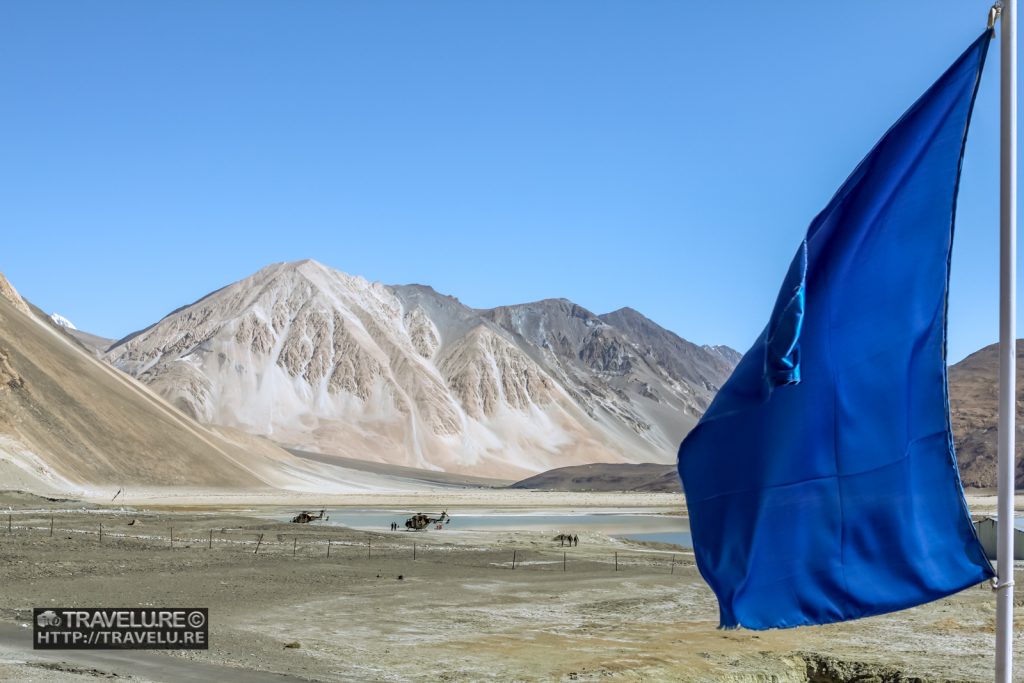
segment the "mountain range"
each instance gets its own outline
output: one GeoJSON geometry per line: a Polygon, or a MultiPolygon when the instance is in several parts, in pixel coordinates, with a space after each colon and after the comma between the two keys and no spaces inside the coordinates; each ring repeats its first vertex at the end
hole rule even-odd
{"type": "Polygon", "coordinates": [[[150,327],[117,341],[102,356],[103,360],[136,378],[196,421],[258,434],[293,448],[396,465],[500,478],[518,478],[556,467],[596,462],[672,462],[681,437],[693,426],[740,357],[728,347],[695,345],[664,329],[630,308],[599,316],[563,298],[489,309],[475,309],[423,285],[387,286],[337,271],[311,260],[273,264],[172,313],[150,327]]]}
{"type": "Polygon", "coordinates": [[[22,298],[10,283],[0,274],[0,488],[71,495],[107,501],[119,490],[133,499],[162,496],[171,499],[211,492],[221,496],[277,494],[284,492],[327,494],[380,490],[421,491],[460,485],[501,483],[438,473],[431,473],[286,450],[271,441],[237,429],[199,422],[182,413],[151,389],[99,359],[90,344],[102,338],[89,335],[84,339],[22,298]]]}
{"type": "MultiPolygon", "coordinates": [[[[87,491],[116,484],[308,491],[346,491],[398,485],[408,490],[457,483],[523,479],[521,486],[536,488],[678,490],[672,463],[678,443],[702,413],[741,356],[729,347],[694,345],[628,308],[598,316],[564,298],[477,310],[423,285],[389,286],[350,276],[312,261],[274,264],[173,312],[151,326],[116,342],[75,329],[65,317],[46,314],[29,303],[0,275],[0,475],[10,488],[87,491]]],[[[976,487],[995,486],[997,347],[993,344],[949,368],[951,416],[963,484],[976,487]]],[[[1018,377],[1018,413],[1024,403],[1024,377],[1018,377]]],[[[1018,451],[1018,484],[1024,483],[1018,451]]]]}

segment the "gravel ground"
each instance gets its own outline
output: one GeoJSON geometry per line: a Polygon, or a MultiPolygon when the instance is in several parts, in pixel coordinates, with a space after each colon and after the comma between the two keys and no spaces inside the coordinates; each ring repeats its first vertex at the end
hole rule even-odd
{"type": "MultiPolygon", "coordinates": [[[[282,673],[300,679],[335,681],[620,680],[669,681],[986,681],[992,679],[994,601],[990,590],[978,588],[920,608],[845,624],[774,632],[718,631],[716,602],[694,568],[691,555],[656,546],[620,541],[596,533],[580,534],[580,547],[562,549],[545,534],[533,532],[364,532],[335,527],[270,522],[243,512],[119,511],[76,503],[7,497],[0,502],[11,507],[11,533],[0,512],[0,624],[8,629],[30,621],[33,606],[209,606],[210,651],[145,652],[143,656],[229,667],[235,680],[245,680],[246,672],[282,673]]],[[[24,639],[0,637],[0,680],[83,680],[109,676],[147,680],[129,665],[76,663],[69,653],[32,652],[27,628],[24,639]]],[[[184,680],[185,667],[151,680],[184,680]]]]}

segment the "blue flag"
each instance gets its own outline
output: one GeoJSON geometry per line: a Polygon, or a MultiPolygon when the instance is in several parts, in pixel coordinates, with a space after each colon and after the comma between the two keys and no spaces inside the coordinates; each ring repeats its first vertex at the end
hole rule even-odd
{"type": "Polygon", "coordinates": [[[955,460],[949,416],[946,370],[946,313],[954,214],[962,157],[972,108],[992,31],[986,31],[888,131],[811,224],[789,268],[767,326],[679,449],[679,470],[687,500],[697,565],[719,600],[721,626],[760,629],[835,622],[899,610],[947,596],[994,575],[971,524],[955,460]]]}

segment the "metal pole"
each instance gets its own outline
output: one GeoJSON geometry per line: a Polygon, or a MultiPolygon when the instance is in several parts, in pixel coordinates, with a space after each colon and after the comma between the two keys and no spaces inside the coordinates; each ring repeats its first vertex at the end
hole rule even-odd
{"type": "Polygon", "coordinates": [[[1010,683],[1012,676],[1013,620],[1013,560],[1015,461],[1015,388],[1016,354],[1015,286],[1017,147],[1016,123],[1017,105],[1016,70],[1017,58],[1016,21],[1016,0],[1003,0],[1000,20],[1001,40],[1000,169],[1000,363],[998,449],[998,501],[996,655],[996,683],[1010,683]]]}

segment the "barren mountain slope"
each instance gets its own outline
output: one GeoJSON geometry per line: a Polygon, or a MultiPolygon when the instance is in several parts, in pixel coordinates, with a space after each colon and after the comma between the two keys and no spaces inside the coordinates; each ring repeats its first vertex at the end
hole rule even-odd
{"type": "MultiPolygon", "coordinates": [[[[963,485],[988,488],[997,486],[996,469],[998,406],[998,344],[992,344],[972,354],[949,369],[949,384],[951,417],[963,485]]],[[[1024,372],[1018,363],[1017,374],[1017,447],[1016,460],[1017,486],[1024,485],[1024,464],[1022,460],[1024,449],[1024,372]]],[[[1017,340],[1017,358],[1024,352],[1024,341],[1017,340]]]]}
{"type": "Polygon", "coordinates": [[[720,385],[727,379],[733,367],[719,355],[685,341],[634,312],[619,312],[600,317],[566,299],[553,299],[533,303],[497,308],[486,312],[487,317],[509,333],[534,359],[562,384],[594,420],[615,429],[637,450],[660,455],[654,461],[671,462],[680,441],[704,411],[720,385]]]}
{"type": "Polygon", "coordinates": [[[705,354],[700,383],[664,369],[632,340],[584,309],[546,310],[547,301],[515,308],[545,320],[541,326],[567,338],[556,349],[508,321],[503,309],[479,312],[421,285],[388,287],[342,273],[312,261],[272,265],[171,314],[158,323],[113,345],[104,358],[145,382],[179,408],[205,422],[236,427],[294,447],[386,463],[496,477],[517,477],[569,463],[672,460],[678,442],[730,370],[719,352],[695,347],[695,355],[705,354]],[[630,367],[615,366],[619,355],[630,367]]]}
{"type": "Polygon", "coordinates": [[[701,411],[707,408],[714,391],[731,372],[742,356],[727,346],[698,346],[661,327],[638,312],[628,307],[599,316],[601,320],[614,327],[626,336],[639,351],[655,361],[657,367],[663,369],[666,375],[677,381],[686,381],[694,385],[704,387],[710,394],[701,397],[708,401],[701,406],[701,411]]]}
{"type": "Polygon", "coordinates": [[[69,329],[65,331],[80,343],[84,347],[98,357],[101,357],[106,350],[115,342],[115,340],[92,334],[83,330],[69,329]]]}

